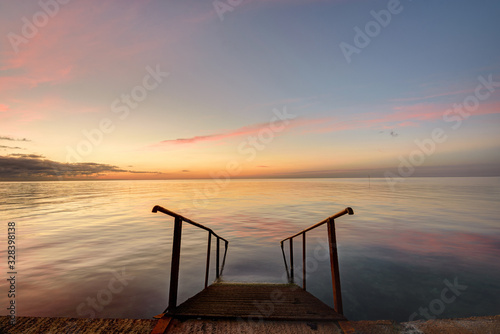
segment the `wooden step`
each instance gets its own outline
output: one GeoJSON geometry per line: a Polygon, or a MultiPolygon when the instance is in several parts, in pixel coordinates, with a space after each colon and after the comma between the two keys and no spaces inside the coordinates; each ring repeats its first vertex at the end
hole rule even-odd
{"type": "Polygon", "coordinates": [[[168,313],[176,317],[217,318],[236,318],[246,320],[273,320],[330,321],[345,320],[344,316],[340,315],[331,308],[296,284],[275,284],[231,283],[214,283],[196,295],[186,301],[168,313]]]}

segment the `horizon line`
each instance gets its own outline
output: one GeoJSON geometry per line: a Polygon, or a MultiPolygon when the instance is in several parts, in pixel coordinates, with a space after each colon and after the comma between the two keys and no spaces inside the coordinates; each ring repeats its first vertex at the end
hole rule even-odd
{"type": "MultiPolygon", "coordinates": [[[[0,182],[50,182],[73,181],[179,181],[202,180],[217,180],[214,178],[194,178],[174,178],[156,179],[152,178],[140,179],[112,178],[108,179],[96,178],[62,179],[64,180],[56,179],[36,179],[28,180],[30,179],[16,180],[4,180],[0,179],[0,182]]],[[[380,176],[372,176],[366,175],[368,176],[319,176],[297,177],[284,176],[270,177],[234,177],[228,179],[230,180],[258,180],[281,179],[385,179],[388,177],[380,176]]],[[[500,176],[500,175],[418,175],[406,177],[400,177],[404,179],[419,178],[465,178],[488,177],[494,178],[500,176]]]]}

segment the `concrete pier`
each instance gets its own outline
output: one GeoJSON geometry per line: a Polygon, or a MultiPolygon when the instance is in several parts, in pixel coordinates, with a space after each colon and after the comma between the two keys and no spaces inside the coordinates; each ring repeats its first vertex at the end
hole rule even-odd
{"type": "MultiPolygon", "coordinates": [[[[63,318],[18,317],[16,325],[9,325],[9,318],[5,316],[0,316],[0,333],[12,334],[37,333],[97,334],[114,333],[126,333],[149,334],[157,324],[159,320],[155,319],[97,319],[63,318]]],[[[327,333],[349,333],[345,330],[342,330],[335,321],[317,322],[287,321],[240,322],[236,320],[222,319],[189,319],[184,321],[176,320],[171,322],[168,333],[218,333],[222,334],[231,333],[306,333],[316,334],[327,333]]],[[[366,334],[436,334],[440,333],[451,334],[495,334],[500,333],[500,315],[492,316],[464,318],[458,319],[440,319],[425,321],[404,322],[400,323],[388,320],[368,321],[349,321],[355,331],[353,333],[366,334]]]]}

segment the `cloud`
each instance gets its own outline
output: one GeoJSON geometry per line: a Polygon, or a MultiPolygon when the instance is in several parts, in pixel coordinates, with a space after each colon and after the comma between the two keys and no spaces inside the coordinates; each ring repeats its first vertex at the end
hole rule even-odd
{"type": "Polygon", "coordinates": [[[155,173],[153,172],[124,170],[114,165],[94,163],[62,163],[46,159],[44,156],[33,154],[12,154],[7,156],[0,156],[0,179],[9,180],[29,179],[27,180],[38,179],[71,178],[94,177],[109,173],[155,173]]]}
{"type": "MultiPolygon", "coordinates": [[[[335,122],[333,120],[329,122],[327,121],[319,123],[321,127],[305,130],[304,133],[325,133],[337,131],[365,128],[390,129],[396,126],[399,128],[404,127],[413,127],[417,126],[423,122],[437,121],[442,120],[447,110],[453,109],[453,105],[445,103],[418,103],[418,104],[394,106],[392,113],[380,113],[370,112],[362,114],[355,119],[347,121],[335,122]]],[[[470,112],[470,117],[481,115],[500,114],[500,102],[493,101],[491,102],[485,102],[481,103],[477,110],[470,112]]]]}
{"type": "Polygon", "coordinates": [[[182,138],[170,140],[165,140],[159,143],[160,145],[167,144],[189,144],[206,141],[216,141],[233,137],[258,133],[260,130],[265,128],[270,125],[266,123],[258,124],[239,128],[235,130],[222,133],[191,137],[187,138],[182,138]]]}
{"type": "MultiPolygon", "coordinates": [[[[140,32],[132,26],[142,9],[148,5],[148,1],[129,1],[125,7],[121,1],[100,1],[90,12],[87,8],[88,3],[73,3],[67,6],[61,6],[59,12],[44,27],[40,28],[35,38],[30,39],[27,45],[19,44],[19,52],[15,53],[10,44],[3,44],[6,49],[0,70],[9,70],[10,75],[0,77],[0,89],[33,88],[43,84],[55,84],[62,83],[81,75],[85,75],[86,67],[82,66],[91,60],[95,70],[111,59],[116,59],[120,56],[133,56],[147,43],[141,37],[140,32]],[[121,36],[125,31],[130,34],[126,43],[121,36]],[[85,34],[76,32],[85,30],[85,34]],[[81,46],[86,46],[84,51],[81,46]]],[[[19,24],[14,21],[3,23],[2,29],[13,29],[18,34],[19,24]]]]}
{"type": "MultiPolygon", "coordinates": [[[[171,145],[188,144],[210,141],[217,141],[234,137],[256,134],[260,131],[267,128],[271,129],[270,123],[261,123],[239,128],[235,130],[230,130],[226,132],[219,133],[200,136],[195,136],[187,138],[181,138],[177,139],[165,140],[153,146],[161,146],[171,144],[171,145]]],[[[331,118],[322,118],[312,119],[300,118],[288,119],[285,128],[289,129],[311,125],[324,123],[326,121],[331,120],[331,118]]],[[[281,128],[284,124],[278,121],[274,126],[281,128]]],[[[278,132],[274,132],[275,137],[279,133],[283,133],[283,131],[278,132]]]]}
{"type": "Polygon", "coordinates": [[[165,174],[161,172],[147,171],[139,171],[127,170],[125,171],[120,171],[122,172],[126,172],[136,174],[165,174]]]}
{"type": "Polygon", "coordinates": [[[27,142],[32,141],[25,138],[15,138],[8,136],[0,136],[0,140],[14,141],[18,141],[27,142]]]}
{"type": "MultiPolygon", "coordinates": [[[[60,6],[60,11],[45,25],[39,28],[35,37],[29,39],[28,44],[19,44],[19,53],[15,52],[7,38],[0,39],[0,101],[6,104],[0,104],[0,122],[16,124],[49,118],[59,113],[87,113],[108,107],[94,99],[87,97],[83,100],[73,98],[76,94],[71,87],[78,86],[80,96],[95,94],[102,98],[96,87],[112,77],[124,87],[131,76],[124,68],[137,63],[142,67],[149,64],[154,65],[145,55],[158,54],[157,50],[182,34],[183,29],[162,35],[162,39],[146,38],[147,31],[151,33],[159,31],[143,27],[141,16],[149,1],[127,1],[126,6],[123,1],[110,0],[108,1],[91,1],[93,9],[88,11],[89,2],[80,2],[74,1],[70,4],[60,6]],[[105,77],[100,75],[106,73],[105,77]]],[[[31,19],[36,11],[41,9],[36,2],[30,6],[23,4],[14,4],[7,9],[7,20],[0,20],[0,31],[9,31],[21,35],[22,22],[19,18],[25,16],[31,19]],[[20,16],[11,14],[9,19],[9,12],[17,12],[20,16]]]]}
{"type": "Polygon", "coordinates": [[[46,158],[42,155],[32,154],[21,154],[17,153],[15,154],[10,154],[7,156],[12,157],[28,158],[33,159],[42,159],[46,158]]]}
{"type": "Polygon", "coordinates": [[[0,149],[11,149],[15,150],[19,149],[23,149],[25,148],[18,147],[14,147],[10,146],[0,145],[0,149]]]}
{"type": "MultiPolygon", "coordinates": [[[[399,136],[399,135],[396,131],[392,130],[389,132],[389,134],[390,136],[395,137],[399,136]]],[[[378,132],[380,133],[385,133],[385,130],[381,130],[381,131],[378,132]]]]}
{"type": "MultiPolygon", "coordinates": [[[[442,120],[446,111],[452,107],[448,104],[440,103],[419,103],[411,105],[400,105],[393,107],[393,112],[389,113],[380,113],[370,112],[362,114],[355,119],[344,121],[339,121],[333,117],[313,118],[307,118],[299,117],[289,120],[288,124],[286,125],[287,129],[298,128],[303,128],[302,134],[313,133],[327,133],[338,131],[366,128],[370,128],[387,129],[418,126],[422,122],[442,120]]],[[[240,136],[256,134],[261,130],[269,127],[269,123],[260,123],[224,132],[183,138],[164,140],[152,147],[157,147],[167,145],[173,145],[192,144],[201,142],[216,141],[240,136]]],[[[480,115],[496,114],[500,113],[500,102],[483,102],[479,108],[471,113],[471,116],[480,115]]],[[[391,129],[390,136],[396,137],[400,134],[391,129]]]]}

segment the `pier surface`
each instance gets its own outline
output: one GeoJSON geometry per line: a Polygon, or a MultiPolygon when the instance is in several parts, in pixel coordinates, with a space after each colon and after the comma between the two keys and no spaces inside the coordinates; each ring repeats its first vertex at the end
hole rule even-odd
{"type": "MultiPolygon", "coordinates": [[[[9,317],[0,315],[0,333],[13,334],[57,333],[86,334],[124,333],[149,334],[159,321],[155,319],[100,319],[66,318],[18,317],[16,325],[9,325],[9,317]]],[[[368,321],[349,321],[356,333],[383,334],[469,334],[500,333],[500,315],[492,316],[452,319],[441,319],[400,323],[388,320],[368,321]]],[[[174,321],[168,333],[215,333],[219,334],[234,333],[309,333],[313,334],[330,333],[346,333],[334,322],[271,321],[253,322],[239,322],[235,320],[221,319],[190,319],[183,321],[174,321]]]]}
{"type": "Polygon", "coordinates": [[[267,320],[291,320],[314,321],[325,321],[346,320],[344,316],[339,314],[315,297],[295,284],[263,284],[241,283],[214,283],[177,307],[171,314],[176,317],[187,318],[231,318],[254,321],[267,320]]]}

